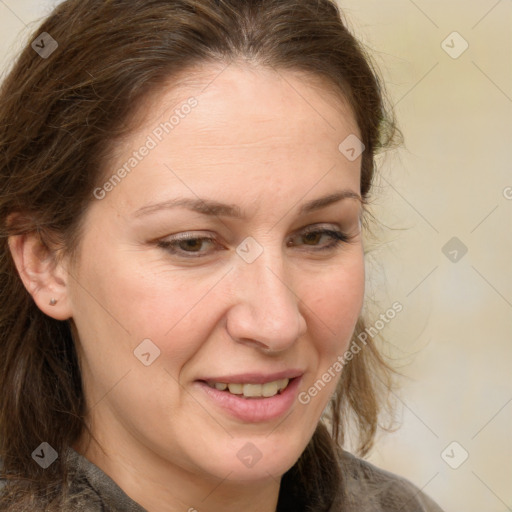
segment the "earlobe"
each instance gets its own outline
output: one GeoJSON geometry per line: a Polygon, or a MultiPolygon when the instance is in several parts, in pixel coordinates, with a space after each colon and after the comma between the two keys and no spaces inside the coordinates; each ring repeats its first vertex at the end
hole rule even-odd
{"type": "Polygon", "coordinates": [[[10,236],[8,240],[10,251],[23,284],[40,310],[49,316],[58,320],[67,320],[72,316],[67,287],[68,275],[63,263],[57,260],[56,255],[45,245],[37,232],[32,232],[27,234],[10,236]]]}

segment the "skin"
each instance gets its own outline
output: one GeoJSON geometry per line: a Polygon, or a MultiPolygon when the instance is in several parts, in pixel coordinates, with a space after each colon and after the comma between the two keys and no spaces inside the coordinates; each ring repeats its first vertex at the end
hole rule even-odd
{"type": "Polygon", "coordinates": [[[79,338],[77,342],[88,409],[87,424],[103,448],[85,436],[74,447],[109,475],[131,498],[150,511],[275,511],[281,476],[295,463],[309,441],[339,379],[339,373],[305,406],[296,399],[286,416],[263,422],[247,422],[232,417],[210,400],[195,382],[202,377],[248,372],[270,373],[295,367],[303,373],[297,393],[307,391],[347,348],[362,306],[364,291],[364,259],[360,229],[361,201],[348,197],[312,213],[298,215],[300,205],[342,189],[360,195],[360,158],[349,162],[337,147],[350,134],[360,135],[352,114],[341,100],[297,73],[233,64],[225,69],[209,65],[196,73],[196,82],[162,90],[144,105],[144,122],[116,148],[105,174],[109,178],[144,142],[153,129],[190,96],[196,97],[199,105],[139,163],[135,169],[101,200],[93,199],[84,217],[83,232],[76,262],[44,252],[36,237],[29,235],[10,238],[11,250],[25,285],[42,311],[58,320],[72,319],[79,338]],[[134,216],[139,208],[178,197],[210,199],[239,206],[246,219],[204,215],[181,207],[134,216]],[[215,237],[216,243],[200,242],[180,245],[182,257],[155,242],[182,233],[215,237]],[[318,248],[334,242],[329,235],[303,236],[307,226],[341,230],[351,236],[349,241],[321,252],[318,248]],[[133,355],[137,346],[148,337],[160,349],[160,356],[147,367],[133,355]],[[253,263],[246,263],[235,250],[248,235],[254,238],[264,251],[253,263]],[[236,453],[250,441],[263,456],[252,468],[242,464],[236,453]],[[185,257],[196,249],[203,257],[185,257]],[[59,302],[49,306],[52,296],[59,302]]]}

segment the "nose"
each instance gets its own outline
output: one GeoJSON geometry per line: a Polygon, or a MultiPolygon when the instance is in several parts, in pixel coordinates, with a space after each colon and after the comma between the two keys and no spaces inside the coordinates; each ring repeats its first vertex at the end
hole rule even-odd
{"type": "Polygon", "coordinates": [[[248,345],[269,352],[282,352],[292,346],[307,330],[306,321],[299,307],[301,300],[294,292],[292,286],[293,282],[287,274],[283,264],[282,258],[272,257],[264,251],[258,259],[249,264],[243,261],[238,261],[237,270],[232,276],[234,302],[227,314],[227,330],[229,334],[236,342],[248,345]]]}

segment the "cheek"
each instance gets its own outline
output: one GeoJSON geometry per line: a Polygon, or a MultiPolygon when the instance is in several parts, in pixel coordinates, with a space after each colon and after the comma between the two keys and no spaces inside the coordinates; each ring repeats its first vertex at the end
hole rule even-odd
{"type": "MultiPolygon", "coordinates": [[[[135,352],[139,347],[145,347],[144,352],[151,351],[151,358],[161,352],[151,365],[151,369],[167,368],[174,378],[178,376],[181,368],[201,347],[211,328],[209,317],[210,310],[204,310],[209,301],[204,299],[215,284],[215,276],[195,280],[185,279],[159,265],[144,265],[140,258],[133,258],[132,253],[105,249],[103,244],[86,247],[90,254],[97,254],[95,258],[85,258],[77,274],[77,283],[72,290],[75,309],[74,316],[82,346],[93,373],[94,382],[107,389],[121,376],[131,369],[137,372],[145,370],[135,352]],[[149,344],[141,345],[147,338],[159,349],[149,344]]],[[[163,374],[165,378],[170,379],[169,375],[163,374]]]]}
{"type": "Polygon", "coordinates": [[[324,281],[311,288],[308,299],[304,299],[305,304],[309,299],[308,320],[311,343],[310,354],[311,372],[306,376],[303,388],[297,400],[307,408],[313,429],[335,390],[343,369],[342,361],[349,347],[355,327],[361,311],[364,295],[364,261],[362,255],[360,259],[355,259],[340,270],[330,272],[324,281]]]}
{"type": "MultiPolygon", "coordinates": [[[[105,253],[95,259],[102,264],[85,269],[83,279],[89,283],[94,290],[95,298],[103,307],[100,316],[104,316],[106,312],[118,321],[132,340],[154,336],[161,338],[172,335],[173,331],[190,326],[191,312],[204,308],[204,299],[214,287],[218,277],[212,272],[208,275],[191,277],[182,271],[174,271],[159,258],[156,262],[154,256],[141,254],[134,257],[132,252],[113,251],[109,254],[105,253]]],[[[195,329],[201,326],[196,324],[195,329]]]]}
{"type": "Polygon", "coordinates": [[[322,350],[332,356],[337,355],[348,346],[363,304],[365,280],[364,271],[364,261],[362,257],[356,258],[348,264],[343,264],[339,270],[334,270],[326,274],[325,278],[314,284],[309,284],[309,292],[304,294],[304,301],[309,310],[310,326],[314,326],[318,333],[313,337],[319,341],[322,340],[322,350]]]}

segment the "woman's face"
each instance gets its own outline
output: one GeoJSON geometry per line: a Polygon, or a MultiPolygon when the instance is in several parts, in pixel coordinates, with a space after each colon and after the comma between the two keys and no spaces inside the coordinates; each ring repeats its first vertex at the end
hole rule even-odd
{"type": "Polygon", "coordinates": [[[309,441],[339,379],[338,357],[345,353],[363,303],[364,268],[360,226],[360,158],[347,158],[338,145],[359,133],[351,112],[322,88],[311,85],[299,74],[232,65],[220,73],[221,68],[203,68],[196,81],[161,93],[146,106],[144,124],[118,146],[85,217],[78,261],[70,270],[68,288],[73,320],[78,332],[83,379],[92,431],[111,457],[158,475],[163,467],[202,476],[235,481],[262,480],[280,476],[293,465],[309,441]]]}

